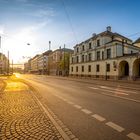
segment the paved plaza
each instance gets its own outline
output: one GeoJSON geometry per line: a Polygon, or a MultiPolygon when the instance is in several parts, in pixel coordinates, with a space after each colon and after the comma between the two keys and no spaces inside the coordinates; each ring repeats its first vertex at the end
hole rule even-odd
{"type": "Polygon", "coordinates": [[[15,139],[25,140],[26,139],[35,140],[33,139],[42,140],[60,140],[64,139],[62,137],[55,127],[46,114],[45,114],[37,103],[35,99],[30,91],[26,85],[20,82],[14,82],[9,80],[8,82],[7,80],[7,85],[5,91],[2,93],[1,91],[0,100],[0,140],[15,139]]]}

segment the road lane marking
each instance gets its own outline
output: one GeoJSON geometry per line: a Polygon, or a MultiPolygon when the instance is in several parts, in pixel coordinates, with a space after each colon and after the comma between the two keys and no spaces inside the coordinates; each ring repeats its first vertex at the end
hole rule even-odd
{"type": "Polygon", "coordinates": [[[105,89],[101,89],[93,87],[88,87],[92,89],[97,89],[103,91],[114,93],[116,94],[129,95],[129,94],[121,92],[120,92],[117,90],[113,90],[105,89]]]}
{"type": "Polygon", "coordinates": [[[126,95],[130,95],[122,92],[115,91],[116,93],[114,94],[126,95]]]}
{"type": "Polygon", "coordinates": [[[97,114],[95,114],[91,116],[93,117],[99,121],[102,121],[100,122],[107,120],[105,118],[97,114]]]}
{"type": "Polygon", "coordinates": [[[100,86],[100,88],[107,88],[108,89],[110,87],[104,86],[100,86]]]}
{"type": "Polygon", "coordinates": [[[109,92],[117,94],[129,95],[129,94],[121,92],[120,92],[117,90],[111,91],[113,90],[103,89],[98,89],[100,90],[109,92]]]}
{"type": "Polygon", "coordinates": [[[125,90],[121,89],[117,89],[121,87],[118,87],[114,88],[116,87],[113,88],[105,86],[100,86],[100,88],[106,89],[110,90],[109,89],[118,91],[119,92],[125,92],[130,93],[139,94],[137,92],[133,91],[125,90]]]}
{"type": "Polygon", "coordinates": [[[119,132],[121,132],[125,130],[124,128],[112,122],[108,122],[105,124],[112,128],[118,131],[119,132]]]}
{"type": "Polygon", "coordinates": [[[62,136],[64,138],[62,139],[68,140],[72,140],[70,138],[66,133],[65,131],[64,133],[64,131],[56,121],[52,116],[50,113],[44,106],[40,101],[38,98],[39,97],[35,97],[37,96],[32,92],[34,97],[36,100],[38,104],[39,105],[40,105],[43,110],[49,118],[53,124],[62,136]]]}
{"type": "Polygon", "coordinates": [[[74,105],[75,108],[79,109],[83,108],[79,105],[74,105]]]}
{"type": "Polygon", "coordinates": [[[90,87],[88,88],[95,89],[100,89],[95,87],[90,87]]]}
{"type": "Polygon", "coordinates": [[[62,100],[67,102],[67,99],[63,98],[62,99],[62,100]]]}
{"type": "MultiPolygon", "coordinates": [[[[111,94],[103,92],[99,93],[95,93],[98,94],[102,94],[108,96],[115,97],[126,100],[135,102],[140,103],[140,100],[138,100],[130,98],[120,96],[116,94],[111,94]]],[[[93,89],[95,88],[93,87],[87,87],[93,89]]],[[[104,90],[99,89],[99,90],[104,91],[104,90]]],[[[112,92],[112,91],[111,90],[111,92],[112,92]]],[[[114,93],[114,92],[113,91],[113,93],[114,93]]]]}
{"type": "Polygon", "coordinates": [[[132,132],[127,135],[130,139],[136,140],[140,140],[140,136],[132,132]]]}
{"type": "Polygon", "coordinates": [[[70,101],[67,101],[67,103],[73,105],[74,103],[70,101]]]}
{"type": "Polygon", "coordinates": [[[98,93],[101,94],[112,97],[116,97],[121,99],[135,102],[140,103],[140,100],[136,100],[131,98],[123,97],[116,94],[115,96],[115,94],[113,95],[106,93],[100,92],[102,93],[98,93]]]}
{"type": "Polygon", "coordinates": [[[87,114],[91,114],[92,112],[89,110],[85,109],[81,109],[81,111],[87,114]]]}

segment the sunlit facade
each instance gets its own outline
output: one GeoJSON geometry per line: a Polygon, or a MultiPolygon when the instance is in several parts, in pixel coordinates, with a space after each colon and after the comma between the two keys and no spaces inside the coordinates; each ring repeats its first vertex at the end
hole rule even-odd
{"type": "Polygon", "coordinates": [[[7,57],[2,53],[0,53],[0,74],[5,74],[9,73],[9,69],[10,69],[9,65],[9,61],[7,57]]]}
{"type": "Polygon", "coordinates": [[[106,31],[103,32],[98,34],[93,34],[93,36],[89,39],[81,43],[76,45],[74,48],[74,52],[71,57],[70,60],[70,75],[73,76],[88,77],[104,79],[138,79],[140,76],[140,53],[139,55],[140,49],[138,41],[134,43],[133,42],[132,40],[117,33],[113,33],[110,26],[108,26],[106,30],[106,31]]]}
{"type": "Polygon", "coordinates": [[[60,48],[52,52],[49,56],[49,75],[60,75],[58,76],[68,75],[69,73],[69,59],[67,62],[67,56],[73,53],[73,50],[71,49],[65,48],[61,48],[60,46],[60,48]]]}

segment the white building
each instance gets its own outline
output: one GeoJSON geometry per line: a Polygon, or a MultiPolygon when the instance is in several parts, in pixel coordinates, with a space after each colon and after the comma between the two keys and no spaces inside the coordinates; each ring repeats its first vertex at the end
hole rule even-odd
{"type": "Polygon", "coordinates": [[[137,76],[135,75],[140,76],[140,65],[140,61],[138,57],[138,54],[140,50],[140,48],[138,44],[138,41],[134,44],[132,40],[117,33],[113,33],[110,26],[108,26],[106,30],[106,31],[103,32],[98,34],[93,34],[93,36],[87,40],[81,43],[76,45],[74,48],[74,54],[71,56],[70,61],[70,73],[68,73],[72,76],[87,76],[95,78],[113,79],[124,78],[130,79],[130,77],[137,76]],[[137,74],[134,74],[133,64],[129,64],[133,62],[130,61],[134,61],[135,58],[138,59],[137,66],[138,67],[136,71],[138,71],[137,74]],[[134,59],[130,59],[133,57],[134,59]]]}

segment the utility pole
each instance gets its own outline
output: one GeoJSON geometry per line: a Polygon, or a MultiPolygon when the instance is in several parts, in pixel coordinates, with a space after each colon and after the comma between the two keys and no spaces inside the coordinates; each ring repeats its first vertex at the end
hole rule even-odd
{"type": "Polygon", "coordinates": [[[49,41],[49,50],[51,50],[51,41],[49,41]]]}
{"type": "Polygon", "coordinates": [[[7,62],[8,60],[7,65],[7,75],[9,75],[9,50],[8,52],[8,57],[7,57],[8,59],[7,62]]]}
{"type": "Polygon", "coordinates": [[[13,58],[12,60],[12,75],[13,73],[13,58]]]}
{"type": "Polygon", "coordinates": [[[65,68],[65,43],[64,46],[64,77],[66,75],[65,68]]]}
{"type": "Polygon", "coordinates": [[[1,35],[0,37],[0,50],[1,48],[1,35]]]}

